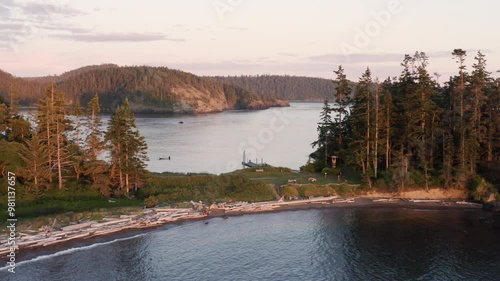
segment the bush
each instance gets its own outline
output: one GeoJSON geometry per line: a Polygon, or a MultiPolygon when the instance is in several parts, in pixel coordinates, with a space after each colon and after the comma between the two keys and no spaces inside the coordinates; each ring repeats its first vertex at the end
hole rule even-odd
{"type": "Polygon", "coordinates": [[[288,186],[282,186],[280,189],[280,195],[286,197],[284,198],[288,198],[299,197],[300,196],[298,190],[293,186],[292,186],[286,185],[288,186]]]}
{"type": "Polygon", "coordinates": [[[345,184],[335,185],[335,189],[338,195],[345,196],[353,196],[359,194],[359,192],[363,190],[363,186],[361,186],[357,187],[345,184]]]}
{"type": "Polygon", "coordinates": [[[417,187],[421,187],[425,185],[425,175],[422,171],[418,170],[415,169],[410,172],[410,180],[411,184],[417,187]]]}
{"type": "Polygon", "coordinates": [[[300,167],[300,171],[302,172],[309,173],[315,173],[316,171],[314,163],[308,163],[305,165],[300,167]]]}
{"type": "Polygon", "coordinates": [[[325,167],[323,160],[322,160],[319,159],[314,162],[314,168],[315,172],[319,172],[322,171],[323,167],[324,169],[325,167]]]}
{"type": "Polygon", "coordinates": [[[154,196],[153,196],[146,198],[144,201],[145,207],[148,208],[156,207],[158,204],[158,199],[154,196]]]}
{"type": "MultiPolygon", "coordinates": [[[[0,156],[1,154],[0,163],[1,165],[5,165],[5,171],[8,171],[16,173],[18,168],[22,167],[24,163],[20,155],[21,150],[23,145],[21,143],[13,142],[9,142],[1,138],[0,143],[0,156]]],[[[0,173],[0,179],[2,176],[0,173]]]]}
{"type": "Polygon", "coordinates": [[[335,189],[330,186],[326,186],[308,185],[304,185],[299,188],[299,191],[300,197],[304,198],[308,198],[312,196],[315,197],[328,196],[335,195],[337,194],[335,190],[335,189]]]}
{"type": "Polygon", "coordinates": [[[169,176],[155,175],[151,175],[147,180],[145,187],[138,192],[137,196],[142,199],[145,199],[152,196],[156,196],[160,205],[162,202],[169,203],[173,203],[194,200],[194,201],[215,202],[242,201],[248,201],[252,202],[274,200],[276,195],[273,188],[263,182],[257,181],[253,181],[245,177],[236,175],[222,175],[218,176],[214,175],[175,175],[169,176]]]}
{"type": "Polygon", "coordinates": [[[489,199],[490,195],[498,196],[498,192],[497,191],[491,183],[489,183],[483,178],[478,175],[473,175],[469,180],[468,184],[469,188],[471,191],[471,195],[472,197],[475,201],[484,202],[489,199]]]}
{"type": "Polygon", "coordinates": [[[339,175],[340,171],[340,169],[338,168],[335,169],[327,167],[325,168],[323,168],[321,172],[322,172],[322,174],[328,173],[326,174],[330,175],[339,175]]]}

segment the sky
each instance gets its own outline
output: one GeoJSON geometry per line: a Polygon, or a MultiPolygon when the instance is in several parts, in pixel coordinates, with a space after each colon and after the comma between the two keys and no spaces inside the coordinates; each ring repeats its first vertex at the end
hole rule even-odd
{"type": "Polygon", "coordinates": [[[441,75],[441,80],[457,73],[457,65],[451,54],[452,50],[460,47],[468,52],[466,64],[469,70],[479,49],[486,55],[488,70],[500,77],[500,37],[498,37],[500,1],[489,0],[475,1],[457,0],[453,1],[407,0],[208,0],[88,0],[84,1],[54,0],[0,0],[0,69],[21,77],[55,75],[83,66],[101,64],[164,66],[203,75],[258,75],[271,74],[334,78],[333,70],[342,64],[350,80],[357,80],[368,66],[380,80],[401,74],[401,62],[405,55],[421,51],[429,56],[429,72],[441,75]]]}

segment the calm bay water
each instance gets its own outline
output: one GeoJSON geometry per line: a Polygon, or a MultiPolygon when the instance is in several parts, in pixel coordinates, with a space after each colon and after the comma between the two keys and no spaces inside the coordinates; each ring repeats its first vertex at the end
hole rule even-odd
{"type": "Polygon", "coordinates": [[[141,133],[146,139],[149,147],[148,152],[148,170],[156,172],[205,172],[219,174],[242,168],[243,151],[246,151],[247,159],[254,161],[262,159],[273,166],[282,166],[298,169],[307,162],[308,156],[313,150],[310,145],[316,138],[316,130],[322,103],[292,103],[290,108],[273,108],[261,111],[231,111],[214,114],[166,117],[137,115],[137,124],[141,133]],[[158,160],[158,158],[169,156],[171,160],[158,160]]]}
{"type": "Polygon", "coordinates": [[[359,208],[299,211],[232,217],[228,219],[214,218],[207,224],[201,221],[166,227],[137,236],[69,250],[23,262],[18,265],[15,276],[0,270],[0,280],[333,280],[498,280],[500,269],[499,216],[481,211],[446,210],[376,209],[359,208]]]}
{"type": "MultiPolygon", "coordinates": [[[[313,151],[310,144],[317,138],[317,125],[323,103],[292,103],[289,108],[272,108],[267,110],[253,111],[228,111],[220,113],[193,115],[136,115],[136,123],[141,135],[145,137],[148,147],[147,170],[154,172],[209,173],[217,174],[230,172],[242,168],[243,152],[246,151],[246,159],[259,162],[263,161],[273,166],[279,166],[298,169],[307,162],[309,154],[313,151]],[[157,158],[168,158],[170,155],[170,160],[161,160],[157,158]]],[[[111,115],[102,115],[103,131],[106,127],[111,115]]],[[[24,110],[23,114],[28,115],[28,111],[24,110]]]]}

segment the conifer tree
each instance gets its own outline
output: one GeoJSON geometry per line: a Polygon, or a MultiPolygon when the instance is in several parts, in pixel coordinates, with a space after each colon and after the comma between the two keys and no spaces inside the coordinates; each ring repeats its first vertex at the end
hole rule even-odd
{"type": "Polygon", "coordinates": [[[86,149],[88,150],[89,160],[92,161],[96,161],[104,149],[102,125],[102,121],[100,115],[100,109],[99,98],[97,93],[87,105],[86,113],[85,122],[88,129],[88,134],[86,144],[86,149]]]}
{"type": "MultiPolygon", "coordinates": [[[[340,155],[345,148],[346,148],[345,141],[350,129],[348,122],[348,113],[349,115],[348,107],[350,103],[350,97],[352,90],[346,75],[342,66],[339,66],[338,70],[334,71],[337,76],[334,82],[337,85],[335,94],[334,99],[335,104],[332,109],[333,117],[333,125],[332,129],[333,137],[336,138],[337,149],[337,153],[340,155]]],[[[340,156],[339,156],[339,158],[345,158],[340,156]]]]}
{"type": "Polygon", "coordinates": [[[488,119],[487,114],[488,110],[486,106],[487,97],[487,87],[491,80],[490,73],[486,71],[486,62],[485,55],[478,51],[477,55],[475,58],[476,62],[473,66],[472,77],[471,75],[470,91],[472,96],[469,102],[472,104],[471,121],[469,125],[470,131],[469,147],[470,153],[470,172],[474,173],[476,170],[477,163],[480,156],[480,144],[487,145],[485,138],[488,121],[484,122],[484,118],[488,119]],[[485,114],[482,113],[484,110],[485,114]]]}
{"type": "Polygon", "coordinates": [[[391,163],[392,147],[393,132],[392,127],[392,123],[394,111],[391,91],[392,83],[389,77],[383,84],[382,87],[383,94],[382,97],[382,111],[381,123],[383,124],[381,127],[381,137],[384,141],[385,147],[384,153],[385,161],[385,169],[389,169],[391,163]]]}
{"type": "Polygon", "coordinates": [[[79,101],[77,100],[73,109],[72,114],[74,118],[74,125],[72,137],[72,142],[68,148],[70,156],[70,160],[73,166],[76,177],[77,183],[80,179],[80,176],[84,173],[83,168],[84,170],[84,161],[85,159],[82,148],[83,143],[82,138],[82,124],[81,120],[83,112],[79,101]]]}
{"type": "Polygon", "coordinates": [[[58,188],[62,189],[64,180],[63,175],[67,167],[72,167],[69,154],[67,147],[69,143],[67,138],[67,134],[71,128],[71,123],[67,116],[67,111],[63,93],[58,91],[53,82],[46,92],[46,96],[39,101],[37,107],[38,107],[36,120],[37,124],[37,133],[40,137],[41,141],[47,146],[47,166],[49,170],[48,179],[51,183],[55,173],[57,176],[58,188]]]}
{"type": "Polygon", "coordinates": [[[80,103],[79,100],[77,100],[73,109],[72,114],[73,115],[75,120],[74,123],[74,129],[73,127],[74,135],[74,143],[79,147],[83,146],[82,145],[82,140],[81,136],[82,132],[82,120],[83,111],[80,103]]]}
{"type": "Polygon", "coordinates": [[[370,178],[373,174],[371,170],[370,165],[372,159],[372,155],[370,150],[372,146],[371,126],[372,112],[372,87],[373,82],[371,76],[371,72],[368,67],[357,84],[355,92],[349,120],[353,129],[352,136],[352,140],[350,143],[351,148],[350,151],[354,161],[361,166],[365,179],[371,188],[371,182],[370,178]]]}
{"type": "Polygon", "coordinates": [[[47,157],[48,157],[46,144],[42,140],[36,132],[31,138],[25,141],[25,145],[23,146],[20,154],[25,164],[19,171],[20,175],[30,182],[28,185],[28,191],[44,191],[47,187],[47,175],[49,172],[47,164],[47,157]]]}
{"type": "Polygon", "coordinates": [[[373,153],[372,162],[373,160],[373,165],[374,177],[377,178],[378,176],[378,167],[379,161],[378,157],[379,149],[380,124],[380,97],[382,89],[382,88],[379,82],[378,78],[376,78],[375,84],[374,111],[374,126],[375,126],[374,130],[373,149],[372,148],[373,153]]]}
{"type": "Polygon", "coordinates": [[[5,114],[3,123],[5,124],[4,130],[7,137],[8,141],[24,142],[24,140],[30,136],[30,123],[19,113],[18,104],[18,97],[17,88],[13,78],[11,78],[9,90],[8,95],[8,103],[4,105],[4,114],[5,114]]]}
{"type": "Polygon", "coordinates": [[[418,166],[423,170],[425,178],[425,187],[428,192],[429,186],[429,172],[432,168],[429,163],[430,161],[430,152],[434,144],[431,140],[434,111],[436,110],[436,106],[430,97],[434,95],[434,84],[427,70],[428,59],[425,53],[421,52],[416,52],[415,57],[415,61],[417,65],[417,77],[416,94],[415,101],[418,105],[417,112],[420,112],[420,116],[418,119],[418,128],[415,128],[415,134],[412,134],[418,139],[418,143],[415,149],[418,153],[417,157],[419,164],[418,166]]]}
{"type": "Polygon", "coordinates": [[[108,196],[110,195],[110,191],[109,187],[110,183],[109,176],[109,165],[104,161],[99,159],[99,157],[104,150],[105,146],[103,139],[102,123],[100,115],[100,107],[98,94],[96,94],[88,104],[85,115],[85,124],[88,129],[88,135],[86,141],[85,150],[86,158],[84,170],[85,175],[89,177],[94,188],[100,191],[103,195],[108,196]]]}
{"type": "Polygon", "coordinates": [[[500,77],[489,83],[488,92],[488,102],[486,103],[486,107],[484,111],[485,117],[484,117],[484,122],[486,129],[485,140],[486,144],[484,153],[486,157],[486,161],[490,164],[494,162],[500,162],[500,109],[500,77]]]}
{"type": "Polygon", "coordinates": [[[325,100],[324,105],[320,114],[320,123],[318,123],[317,132],[318,130],[318,139],[311,144],[313,148],[317,147],[324,150],[323,157],[324,155],[324,165],[326,168],[328,161],[328,143],[331,142],[331,132],[332,126],[331,109],[327,100],[325,100]]]}
{"type": "Polygon", "coordinates": [[[140,135],[135,122],[135,117],[131,109],[127,98],[123,105],[119,106],[111,118],[105,138],[109,142],[111,155],[111,178],[127,196],[131,189],[140,187],[142,177],[145,167],[147,145],[143,136],[140,135]]]}
{"type": "Polygon", "coordinates": [[[6,133],[8,126],[8,109],[6,104],[2,102],[0,102],[0,132],[6,133]]]}
{"type": "Polygon", "coordinates": [[[455,49],[452,54],[456,59],[459,66],[459,80],[458,84],[456,88],[457,97],[458,101],[456,102],[458,110],[459,118],[458,126],[459,130],[459,137],[460,141],[459,146],[459,153],[458,151],[461,172],[463,173],[465,171],[466,161],[466,150],[465,146],[466,142],[465,109],[465,93],[466,73],[465,58],[467,55],[465,50],[459,49],[455,49]]]}

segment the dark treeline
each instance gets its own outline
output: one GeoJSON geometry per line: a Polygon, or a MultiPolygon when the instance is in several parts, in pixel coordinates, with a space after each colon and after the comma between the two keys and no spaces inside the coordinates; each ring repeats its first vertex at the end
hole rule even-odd
{"type": "Polygon", "coordinates": [[[120,67],[110,64],[97,66],[90,66],[67,72],[59,76],[36,78],[16,78],[5,72],[0,72],[0,93],[7,94],[11,88],[11,84],[15,85],[20,104],[26,106],[34,105],[38,100],[44,96],[46,85],[55,82],[58,88],[66,94],[66,102],[73,105],[78,101],[83,104],[89,102],[96,93],[100,96],[102,111],[111,112],[120,103],[128,98],[135,112],[198,112],[199,101],[204,101],[208,105],[216,104],[211,111],[221,111],[227,109],[262,109],[270,106],[281,105],[272,97],[263,98],[250,91],[240,87],[218,82],[213,79],[207,79],[182,71],[169,69],[165,67],[150,67],[144,66],[120,67]]]}
{"type": "Polygon", "coordinates": [[[336,86],[331,80],[319,78],[290,76],[266,75],[260,75],[256,76],[230,76],[226,77],[218,76],[213,78],[224,83],[228,83],[248,89],[252,90],[261,96],[271,96],[279,99],[286,100],[315,101],[322,101],[329,98],[335,92],[336,86]]]}
{"type": "Polygon", "coordinates": [[[337,77],[334,82],[337,86],[331,107],[326,101],[318,128],[319,138],[312,145],[319,148],[312,156],[317,159],[311,167],[318,171],[332,165],[332,156],[337,157],[337,165],[356,165],[362,172],[369,188],[375,185],[402,190],[405,186],[434,187],[472,187],[478,201],[495,192],[492,186],[479,177],[478,173],[487,176],[490,181],[499,184],[498,171],[493,171],[500,163],[500,79],[493,79],[487,70],[485,56],[478,52],[471,67],[465,65],[466,51],[457,48],[451,55],[457,60],[457,74],[442,86],[438,85],[427,69],[428,59],[425,53],[417,52],[412,56],[406,55],[401,65],[403,69],[400,76],[380,81],[373,78],[369,69],[365,70],[354,89],[354,95],[351,99],[347,94],[352,90],[341,66],[336,72],[337,77]]]}

